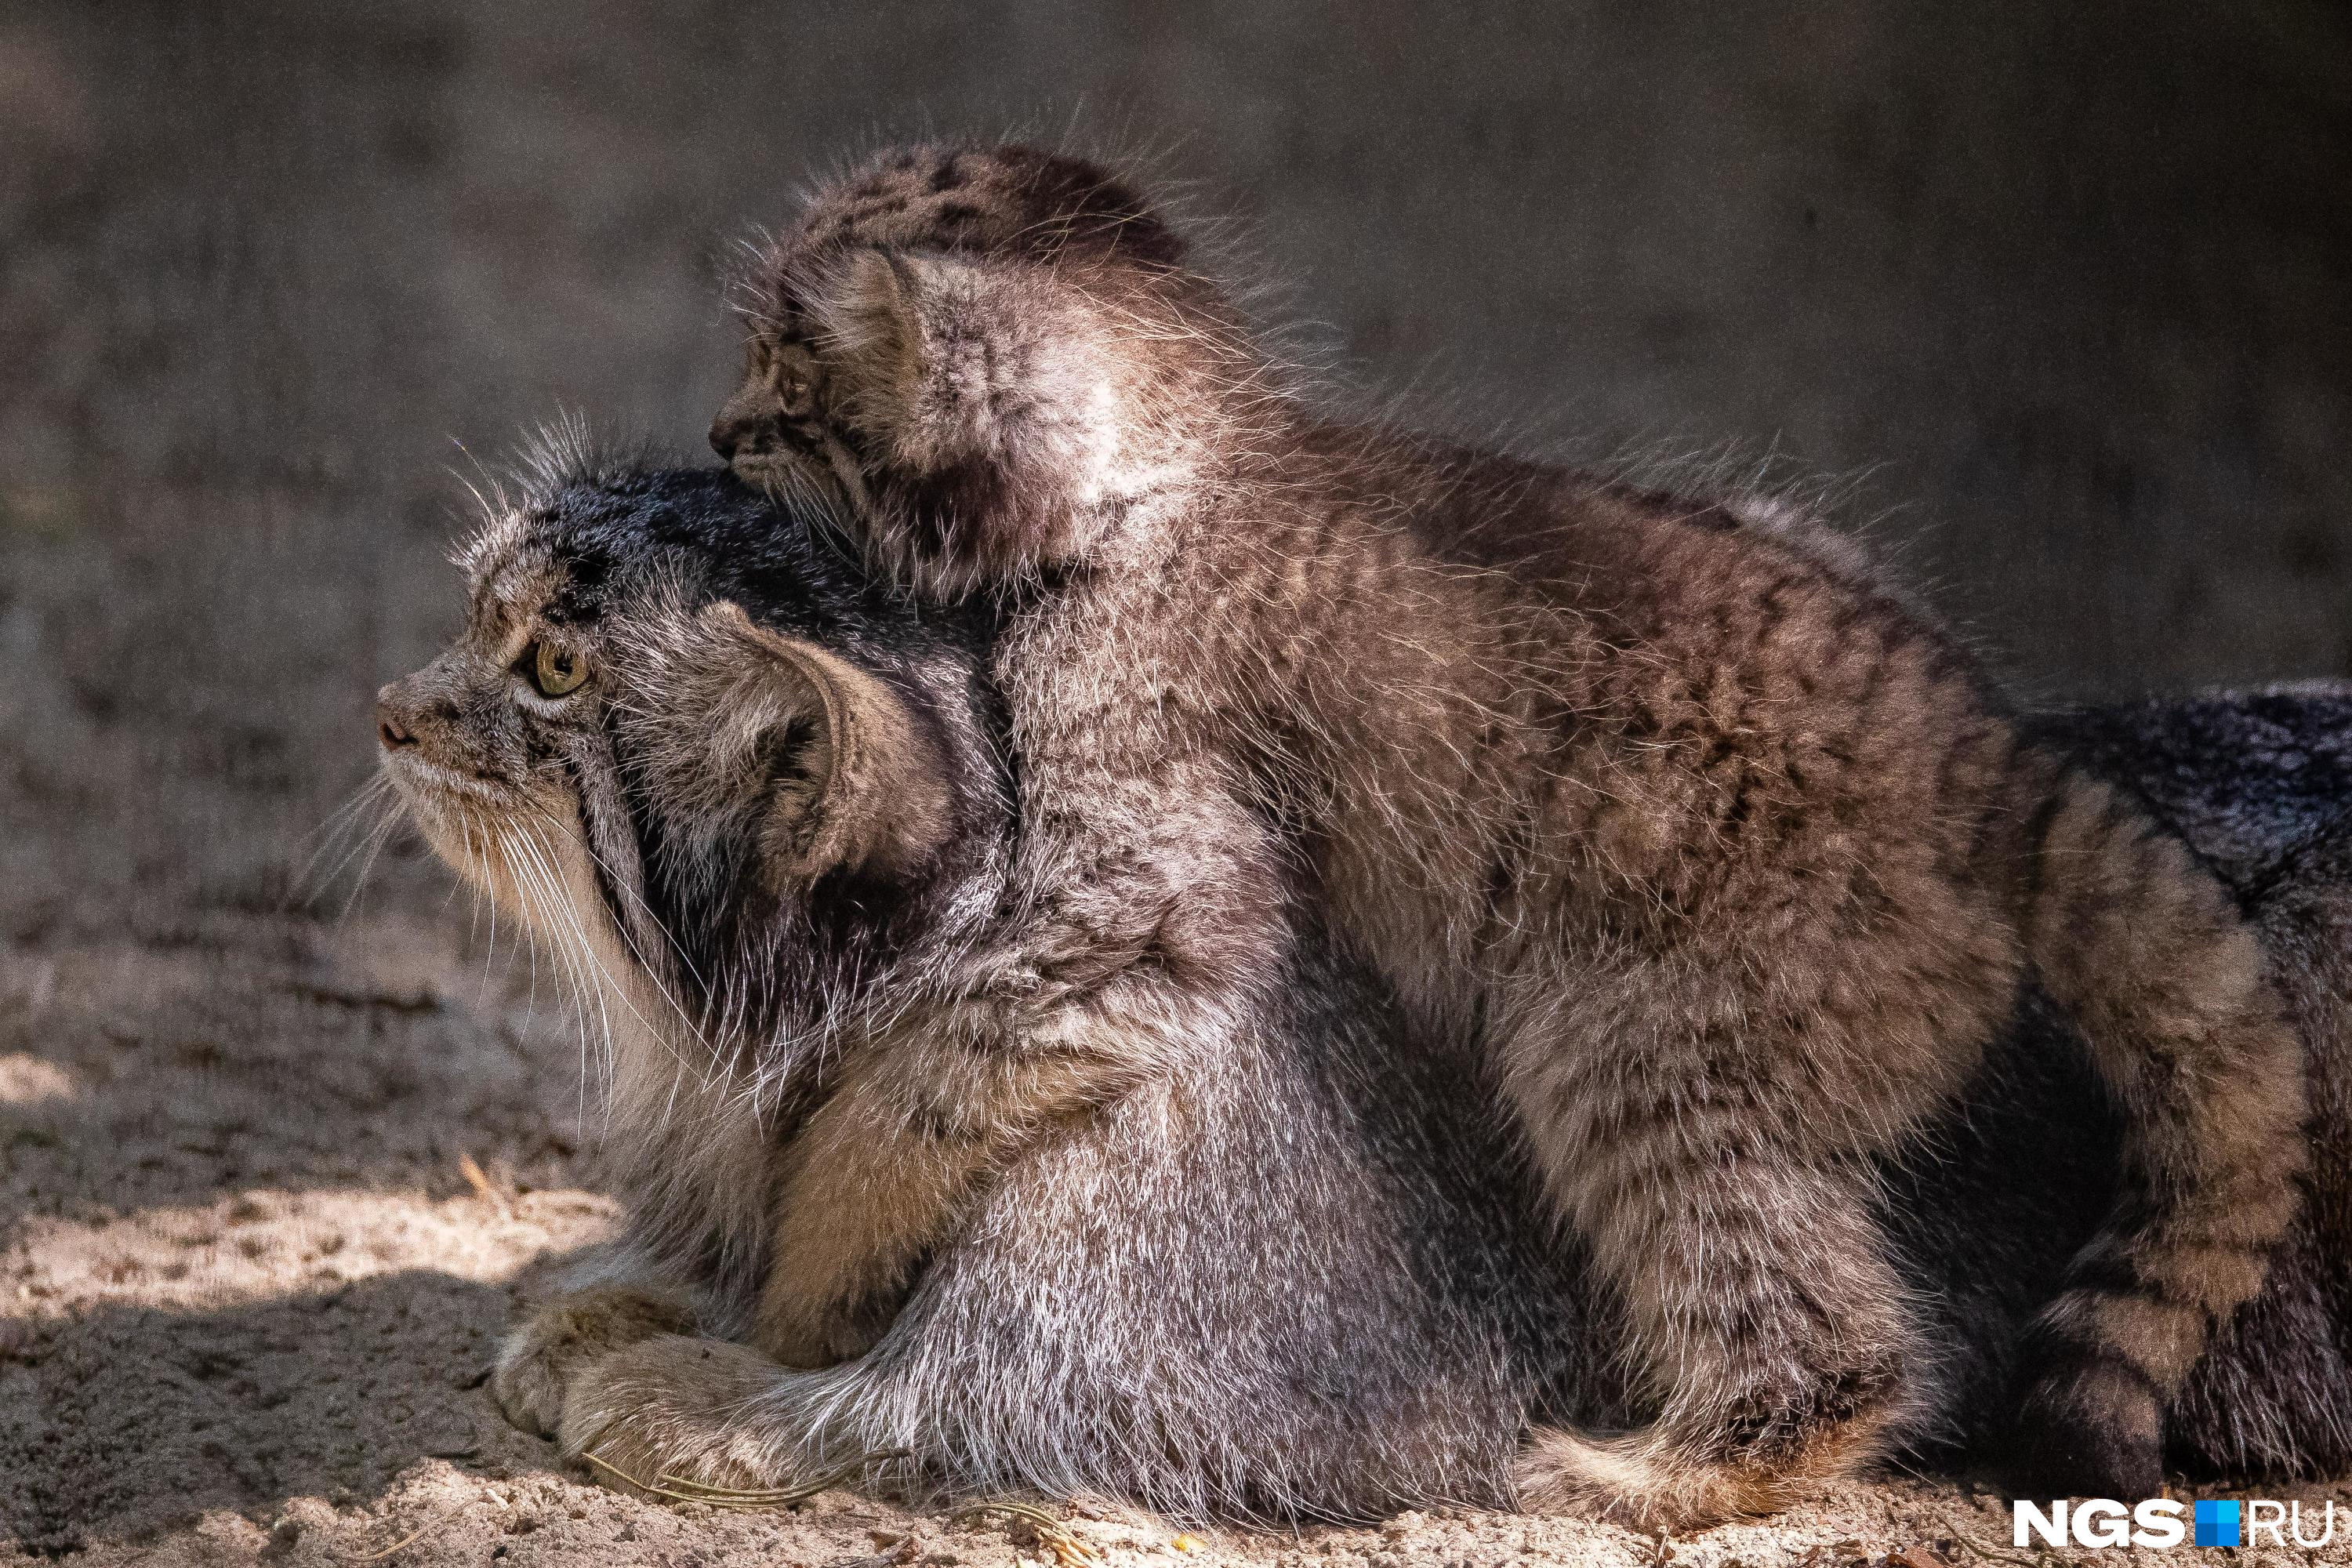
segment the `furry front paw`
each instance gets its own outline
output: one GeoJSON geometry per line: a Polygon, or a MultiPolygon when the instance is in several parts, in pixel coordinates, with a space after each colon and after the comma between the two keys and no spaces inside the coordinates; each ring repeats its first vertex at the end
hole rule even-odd
{"type": "Polygon", "coordinates": [[[1639,1434],[1611,1441],[1597,1441],[1556,1429],[1538,1428],[1530,1433],[1514,1467],[1513,1483],[1519,1509],[1531,1513],[1576,1513],[1598,1517],[1641,1531],[1675,1532],[1705,1528],[1738,1517],[1776,1512],[1792,1501],[1800,1489],[1790,1479],[1674,1453],[1639,1434]]]}
{"type": "Polygon", "coordinates": [[[2011,1483],[2035,1495],[2135,1498],[2155,1496],[2162,1485],[2162,1409],[2152,1384],[2133,1369],[2110,1359],[2053,1368],[2038,1380],[2022,1404],[2006,1470],[2011,1483]]]}
{"type": "Polygon", "coordinates": [[[505,1340],[491,1381],[492,1393],[509,1423],[524,1430],[551,1437],[558,1432],[565,1406],[567,1387],[581,1369],[599,1358],[654,1336],[691,1331],[692,1314],[678,1301],[625,1288],[603,1288],[565,1295],[544,1305],[505,1340]]]}
{"type": "Polygon", "coordinates": [[[773,1362],[739,1343],[696,1337],[664,1335],[619,1350],[590,1364],[576,1376],[565,1403],[559,1441],[567,1457],[587,1459],[600,1481],[629,1490],[675,1489],[676,1484],[759,1489],[790,1482],[794,1449],[774,1440],[747,1408],[784,1373],[773,1362]]]}

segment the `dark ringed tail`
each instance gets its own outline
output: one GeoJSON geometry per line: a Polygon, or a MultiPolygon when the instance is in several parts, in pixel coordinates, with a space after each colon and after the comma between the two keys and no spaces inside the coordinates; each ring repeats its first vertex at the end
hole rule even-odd
{"type": "Polygon", "coordinates": [[[2220,1329],[2263,1285],[2270,1254],[2294,1217],[2304,1156],[2305,1072],[2301,1045],[2268,974],[2263,952],[2226,887],[2127,796],[2085,775],[2043,761],[2038,776],[2049,785],[2032,819],[2023,928],[2028,954],[2048,993],[2074,1020],[2126,1122],[2126,1168],[2114,1213],[2072,1264],[2061,1293],[2040,1315],[2027,1341],[2024,1462],[2043,1479],[2084,1495],[2152,1496],[2161,1481],[2162,1412],[2220,1329]]]}

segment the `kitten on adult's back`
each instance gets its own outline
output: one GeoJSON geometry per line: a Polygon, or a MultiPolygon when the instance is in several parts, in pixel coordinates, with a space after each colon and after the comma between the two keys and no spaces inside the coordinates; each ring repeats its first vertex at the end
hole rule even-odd
{"type": "MultiPolygon", "coordinates": [[[[2226,1316],[2253,1291],[2293,1203],[2297,1052],[2229,896],[2119,797],[2020,738],[1958,648],[1883,587],[1855,550],[1793,515],[1644,493],[1572,472],[1324,419],[1296,394],[1150,206],[1105,171],[1024,148],[898,153],[821,195],[757,275],[748,373],[712,435],[747,479],[835,488],[893,574],[933,596],[1024,589],[994,663],[1024,764],[1020,893],[979,963],[940,998],[939,1018],[992,1058],[1065,1071],[1064,1110],[1152,1075],[1194,1017],[1215,1020],[1259,988],[1286,934],[1268,888],[1266,816],[1302,826],[1340,925],[1433,1029],[1478,1030],[1549,1192],[1625,1306],[1656,1419],[1626,1440],[1538,1436],[1520,1477],[1531,1501],[1586,1501],[1665,1524],[1778,1505],[1803,1479],[1847,1472],[1894,1440],[1933,1399],[1927,1355],[1870,1213],[1867,1166],[1948,1105],[2032,973],[2074,1018],[2126,1118],[2134,1190],[2042,1320],[2035,1427],[2067,1481],[2131,1496],[2157,1484],[2159,1407],[2226,1316]]],[[[794,1310],[824,1320],[823,1273],[794,1310]]]]}

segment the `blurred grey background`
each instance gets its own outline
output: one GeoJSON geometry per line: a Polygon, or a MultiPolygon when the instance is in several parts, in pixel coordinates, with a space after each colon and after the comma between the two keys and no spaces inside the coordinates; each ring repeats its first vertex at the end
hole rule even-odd
{"type": "Polygon", "coordinates": [[[1417,416],[1569,453],[1737,451],[1787,476],[1864,474],[1850,503],[2036,696],[2159,689],[2352,670],[2352,11],[2311,0],[1655,5],[1076,4],[100,5],[19,0],[0,12],[0,822],[57,832],[0,831],[0,880],[20,936],[85,909],[93,887],[147,887],[230,907],[276,897],[295,840],[371,767],[368,694],[425,656],[457,619],[446,546],[464,524],[462,477],[564,408],[706,461],[699,437],[736,364],[716,285],[731,238],[787,216],[795,184],[881,137],[1013,129],[1137,150],[1240,225],[1248,252],[1370,394],[1402,393],[1417,416]]]}

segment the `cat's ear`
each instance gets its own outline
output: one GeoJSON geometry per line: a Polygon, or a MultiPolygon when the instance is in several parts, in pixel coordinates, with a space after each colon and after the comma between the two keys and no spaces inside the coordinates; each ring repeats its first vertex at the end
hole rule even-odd
{"type": "Polygon", "coordinates": [[[812,350],[827,426],[848,438],[829,454],[881,556],[918,584],[958,594],[978,584],[1018,582],[1087,555],[1123,500],[1167,485],[1197,453],[1178,434],[1173,415],[1193,404],[1173,394],[1182,323],[1166,332],[1142,329],[1136,310],[1096,297],[1116,279],[1075,265],[1054,268],[1014,258],[856,249],[833,259],[811,296],[812,350]]]}
{"type": "Polygon", "coordinates": [[[699,612],[706,628],[729,645],[738,679],[726,724],[747,730],[759,801],[755,821],[763,871],[772,890],[789,895],[821,875],[841,869],[889,879],[915,872],[944,845],[951,829],[951,801],[944,760],[904,699],[883,680],[824,648],[759,626],[732,602],[719,602],[699,612]]]}
{"type": "Polygon", "coordinates": [[[855,247],[834,258],[812,292],[813,342],[823,365],[823,401],[827,414],[883,451],[892,464],[920,473],[962,462],[983,440],[1002,389],[990,371],[1019,357],[1007,352],[1021,336],[1006,268],[960,257],[855,247]]]}

